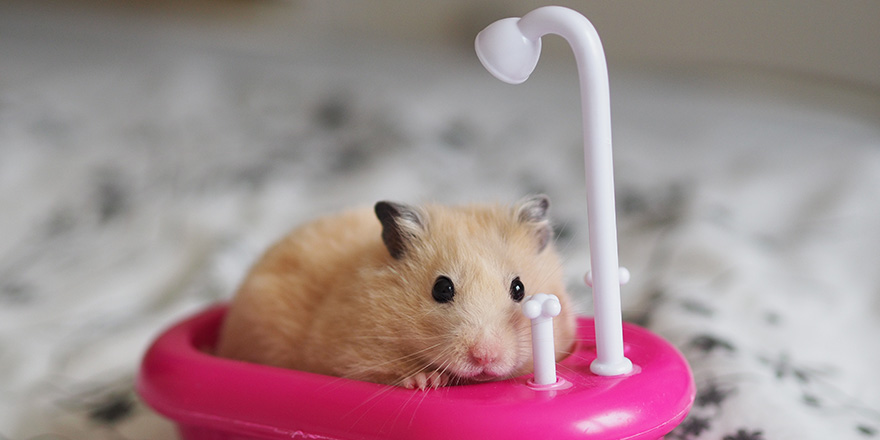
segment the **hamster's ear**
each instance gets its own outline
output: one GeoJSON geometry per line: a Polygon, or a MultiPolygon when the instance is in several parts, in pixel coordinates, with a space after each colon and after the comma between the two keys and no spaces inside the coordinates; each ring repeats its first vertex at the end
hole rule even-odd
{"type": "Polygon", "coordinates": [[[538,242],[538,252],[543,251],[549,243],[552,236],[552,228],[548,219],[549,199],[546,195],[535,195],[528,196],[518,201],[515,207],[515,213],[517,220],[532,227],[538,242]]]}
{"type": "Polygon", "coordinates": [[[382,238],[389,252],[394,259],[399,259],[403,257],[407,249],[415,238],[424,230],[424,223],[422,215],[417,208],[404,204],[385,201],[380,201],[375,206],[375,212],[383,228],[382,238]]]}

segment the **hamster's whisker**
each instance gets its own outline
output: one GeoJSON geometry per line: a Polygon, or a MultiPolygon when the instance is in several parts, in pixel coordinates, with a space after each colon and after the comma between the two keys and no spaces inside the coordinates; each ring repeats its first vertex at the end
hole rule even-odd
{"type": "Polygon", "coordinates": [[[441,365],[445,363],[449,363],[451,360],[449,355],[452,353],[453,349],[451,347],[447,347],[439,352],[433,355],[433,357],[427,360],[425,368],[428,368],[442,360],[441,365]]]}
{"type": "MultiPolygon", "coordinates": [[[[439,342],[420,350],[406,354],[390,361],[391,362],[403,361],[412,360],[420,358],[423,353],[429,352],[435,348],[442,345],[442,342],[439,342]]],[[[421,370],[417,370],[416,373],[417,373],[421,370]]]]}
{"type": "MultiPolygon", "coordinates": [[[[424,362],[419,366],[414,367],[402,374],[400,379],[395,382],[396,385],[400,386],[409,378],[433,368],[438,371],[439,369],[432,366],[440,359],[447,359],[439,365],[443,365],[449,362],[448,356],[452,351],[452,347],[447,347],[432,356],[433,357],[426,362],[424,362]]],[[[423,353],[439,346],[442,343],[438,343],[419,351],[418,353],[423,353]]],[[[411,358],[413,356],[407,356],[407,358],[411,358]]]]}
{"type": "MultiPolygon", "coordinates": [[[[397,388],[395,385],[385,385],[378,390],[348,412],[341,417],[344,419],[352,415],[356,411],[373,401],[384,395],[397,388]]],[[[364,410],[354,423],[359,422],[370,410],[364,410]]]]}
{"type": "MultiPolygon", "coordinates": [[[[558,236],[554,234],[553,239],[554,244],[557,246],[557,249],[561,255],[566,251],[567,251],[574,241],[575,234],[569,234],[567,239],[565,243],[561,243],[558,236]]],[[[564,230],[568,226],[570,222],[566,220],[559,223],[559,229],[564,230]]]]}
{"type": "MultiPolygon", "coordinates": [[[[378,370],[382,367],[402,362],[407,363],[418,359],[422,353],[429,351],[443,344],[441,341],[425,348],[405,355],[379,362],[370,363],[369,365],[365,365],[358,369],[351,369],[346,375],[346,377],[353,378],[358,378],[365,374],[375,370],[378,370]]],[[[417,367],[414,372],[410,374],[404,374],[403,379],[402,379],[394,383],[397,385],[402,385],[402,382],[405,378],[417,373],[420,371],[417,367]]]]}
{"type": "Polygon", "coordinates": [[[577,374],[578,370],[572,368],[566,365],[560,364],[562,363],[557,363],[557,369],[559,370],[563,370],[569,373],[577,374]]]}
{"type": "MultiPolygon", "coordinates": [[[[418,393],[412,392],[408,397],[400,406],[399,410],[395,416],[391,421],[391,426],[395,425],[405,410],[407,406],[409,406],[411,402],[418,398],[418,393]]],[[[424,398],[420,399],[413,410],[412,418],[415,417],[415,411],[421,404],[424,398]]],[[[411,424],[413,419],[411,418],[409,422],[411,424]]]]}
{"type": "Polygon", "coordinates": [[[445,339],[446,337],[442,335],[419,336],[409,335],[404,337],[399,335],[360,335],[356,336],[352,336],[351,339],[361,341],[368,342],[372,341],[383,342],[389,341],[396,342],[404,339],[412,341],[425,342],[431,342],[445,339]]]}
{"type": "MultiPolygon", "coordinates": [[[[409,423],[409,427],[414,423],[417,411],[428,397],[428,393],[433,391],[432,387],[428,386],[423,390],[422,395],[412,412],[409,423]]],[[[450,359],[446,359],[435,371],[442,376],[446,374],[446,372],[448,365],[451,361],[450,359]]],[[[402,413],[403,408],[401,408],[402,413]]]]}

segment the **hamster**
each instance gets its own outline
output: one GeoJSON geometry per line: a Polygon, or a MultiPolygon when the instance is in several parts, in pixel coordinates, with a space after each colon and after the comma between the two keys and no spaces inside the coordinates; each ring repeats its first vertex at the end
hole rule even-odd
{"type": "Polygon", "coordinates": [[[575,317],[563,280],[562,266],[553,244],[552,230],[548,217],[549,199],[541,195],[524,198],[514,205],[418,206],[382,201],[370,209],[355,210],[317,220],[297,228],[268,250],[250,271],[232,301],[222,327],[216,353],[222,357],[352,379],[420,389],[508,378],[530,372],[532,365],[530,322],[521,312],[522,298],[542,292],[557,295],[563,312],[553,320],[558,361],[564,357],[574,343],[575,317]]]}

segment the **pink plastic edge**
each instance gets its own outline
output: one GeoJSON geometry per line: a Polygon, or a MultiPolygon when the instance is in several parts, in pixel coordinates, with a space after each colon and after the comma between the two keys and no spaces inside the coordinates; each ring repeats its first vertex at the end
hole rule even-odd
{"type": "Polygon", "coordinates": [[[668,342],[641,327],[624,323],[625,353],[637,365],[632,373],[619,377],[600,377],[588,371],[595,354],[593,319],[578,318],[578,344],[573,354],[558,364],[559,377],[572,386],[543,390],[528,387],[530,375],[499,382],[416,391],[223,359],[210,354],[227,306],[217,305],[186,319],[161,334],[145,354],[136,385],[142,399],[157,411],[176,422],[185,440],[358,439],[436,439],[481,437],[486,438],[623,439],[659,439],[682,421],[692,406],[696,392],[692,374],[683,356],[668,342]]]}

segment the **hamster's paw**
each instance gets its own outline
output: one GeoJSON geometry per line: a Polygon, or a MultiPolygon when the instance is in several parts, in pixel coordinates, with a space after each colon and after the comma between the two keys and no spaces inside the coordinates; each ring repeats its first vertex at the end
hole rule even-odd
{"type": "Polygon", "coordinates": [[[429,372],[421,372],[403,379],[401,382],[402,387],[410,389],[418,389],[423,390],[427,388],[438,388],[447,385],[450,379],[447,374],[434,371],[429,372]]]}

